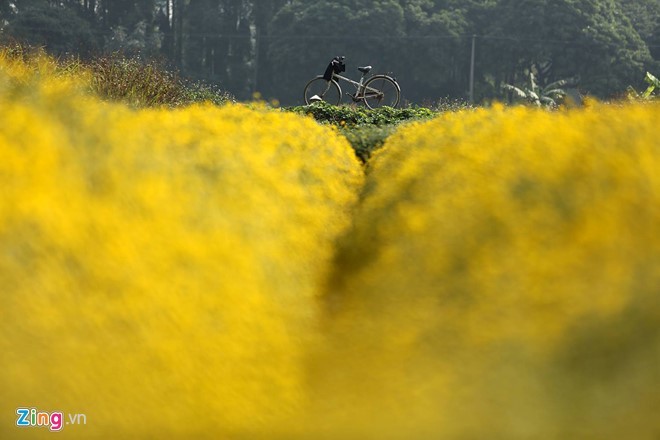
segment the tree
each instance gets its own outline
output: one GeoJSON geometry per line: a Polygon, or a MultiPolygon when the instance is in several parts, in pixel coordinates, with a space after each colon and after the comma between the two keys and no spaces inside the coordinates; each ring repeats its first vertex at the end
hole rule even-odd
{"type": "Polygon", "coordinates": [[[486,56],[485,64],[479,67],[489,73],[495,86],[505,83],[514,84],[524,77],[524,70],[534,64],[551,62],[552,68],[548,81],[580,75],[582,88],[589,93],[603,97],[623,92],[627,86],[642,77],[646,66],[652,61],[647,47],[614,0],[528,0],[523,4],[516,0],[500,0],[494,9],[497,13],[492,15],[496,18],[487,29],[486,56]]]}
{"type": "Polygon", "coordinates": [[[104,47],[105,51],[120,51],[130,54],[137,54],[149,58],[157,55],[160,49],[162,41],[162,35],[157,28],[157,4],[155,0],[85,0],[88,8],[99,9],[100,21],[106,36],[104,47]]]}
{"type": "Polygon", "coordinates": [[[521,88],[511,84],[504,84],[502,87],[506,90],[511,92],[517,97],[539,107],[544,107],[554,109],[558,107],[559,100],[567,96],[565,88],[577,86],[578,78],[565,79],[556,81],[546,85],[540,85],[537,77],[533,71],[528,72],[529,82],[527,86],[521,88]]]}
{"type": "Polygon", "coordinates": [[[321,73],[334,55],[345,55],[349,71],[354,73],[358,64],[372,64],[375,71],[386,71],[396,64],[400,55],[393,44],[396,37],[403,37],[405,30],[403,9],[396,0],[341,0],[332,2],[322,1],[313,2],[294,0],[281,8],[272,22],[268,57],[274,85],[272,92],[288,105],[300,103],[302,89],[307,80],[321,73]]]}
{"type": "Polygon", "coordinates": [[[184,42],[183,70],[203,79],[219,84],[241,98],[249,98],[253,78],[252,68],[253,58],[253,39],[251,27],[252,13],[251,2],[243,0],[198,0],[187,5],[184,23],[184,33],[187,37],[184,42]]]}
{"type": "Polygon", "coordinates": [[[583,90],[601,97],[624,93],[628,85],[639,87],[646,71],[660,71],[660,2],[653,0],[259,0],[0,0],[0,26],[3,36],[19,38],[57,53],[65,52],[86,54],[119,49],[148,57],[164,56],[185,75],[217,84],[241,98],[248,98],[255,89],[286,104],[299,103],[301,90],[308,79],[323,72],[333,55],[347,55],[348,76],[356,77],[358,64],[372,64],[374,72],[393,72],[401,83],[404,100],[420,103],[445,98],[466,98],[469,84],[472,37],[476,35],[475,95],[477,99],[502,98],[502,84],[520,85],[526,82],[531,65],[548,67],[538,79],[540,87],[561,78],[580,76],[583,90]]]}
{"type": "Polygon", "coordinates": [[[269,43],[271,40],[272,31],[271,22],[276,13],[288,2],[285,0],[262,0],[253,2],[253,21],[255,30],[254,35],[255,42],[254,57],[254,66],[253,73],[254,77],[253,88],[253,92],[267,92],[271,90],[274,84],[272,80],[273,73],[269,59],[269,43]]]}
{"type": "Polygon", "coordinates": [[[149,24],[145,21],[140,21],[134,25],[130,31],[126,27],[119,25],[111,29],[110,36],[105,38],[104,50],[107,52],[121,52],[128,56],[139,56],[145,58],[151,58],[156,57],[160,50],[162,41],[160,33],[155,32],[154,26],[149,24]]]}
{"type": "Polygon", "coordinates": [[[46,1],[38,1],[18,10],[21,12],[14,14],[5,29],[6,33],[18,40],[36,46],[41,46],[56,54],[78,54],[84,56],[97,52],[101,46],[101,40],[89,21],[83,16],[81,8],[76,5],[52,5],[46,1]]]}
{"type": "Polygon", "coordinates": [[[468,89],[471,26],[467,19],[470,2],[457,2],[417,0],[401,2],[405,13],[405,38],[394,42],[396,52],[400,54],[400,62],[397,68],[401,80],[405,85],[405,98],[416,102],[431,101],[445,97],[464,97],[468,89]]]}
{"type": "Polygon", "coordinates": [[[660,3],[656,0],[640,0],[632,1],[618,0],[617,2],[633,27],[644,41],[649,48],[651,54],[655,61],[654,69],[660,69],[660,3]]]}
{"type": "Polygon", "coordinates": [[[0,27],[2,23],[3,22],[9,19],[13,13],[12,2],[8,0],[0,0],[0,27]]]}
{"type": "Polygon", "coordinates": [[[152,21],[155,10],[155,0],[98,0],[99,11],[101,20],[105,28],[110,29],[119,26],[123,26],[129,29],[136,25],[139,21],[152,21]]]}
{"type": "Polygon", "coordinates": [[[575,17],[572,29],[566,33],[570,40],[576,42],[575,47],[556,54],[556,58],[562,69],[560,75],[569,76],[578,73],[581,77],[583,86],[590,92],[599,96],[607,96],[622,92],[630,84],[643,77],[646,67],[652,60],[647,47],[614,0],[563,0],[564,7],[570,15],[575,17]],[[571,63],[578,69],[570,68],[571,63]]]}

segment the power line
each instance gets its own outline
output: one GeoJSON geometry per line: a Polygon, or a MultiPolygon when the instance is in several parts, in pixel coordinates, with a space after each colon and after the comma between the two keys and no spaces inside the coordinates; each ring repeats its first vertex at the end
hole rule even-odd
{"type": "MultiPolygon", "coordinates": [[[[562,44],[578,46],[601,46],[605,44],[593,41],[558,40],[507,35],[452,34],[440,35],[378,35],[374,34],[366,35],[354,35],[318,34],[314,35],[288,34],[281,35],[258,35],[260,40],[340,40],[352,41],[361,39],[402,41],[407,40],[450,40],[455,39],[470,40],[473,36],[479,40],[502,41],[509,41],[519,43],[525,43],[562,44]]],[[[255,40],[256,36],[243,34],[214,32],[196,32],[185,32],[188,37],[207,37],[221,39],[246,40],[255,40]]],[[[39,32],[51,31],[54,29],[46,27],[22,26],[22,29],[39,32]]],[[[105,36],[114,36],[116,31],[92,29],[93,34],[105,36]]],[[[172,36],[173,32],[157,32],[165,36],[172,36]]],[[[649,48],[660,48],[660,45],[645,45],[649,48]]]]}

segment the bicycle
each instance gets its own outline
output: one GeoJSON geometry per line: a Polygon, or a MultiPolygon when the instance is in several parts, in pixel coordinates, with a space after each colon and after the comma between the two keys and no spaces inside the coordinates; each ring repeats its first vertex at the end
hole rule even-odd
{"type": "Polygon", "coordinates": [[[394,77],[382,74],[373,75],[365,81],[366,76],[372,68],[371,66],[357,67],[362,74],[359,82],[338,74],[345,71],[344,56],[337,56],[331,61],[324,75],[320,75],[309,81],[304,90],[304,100],[306,105],[321,101],[336,105],[340,104],[342,97],[342,91],[338,80],[345,81],[355,86],[357,91],[353,94],[347,93],[354,102],[363,102],[368,108],[373,109],[385,106],[396,107],[400,99],[400,87],[394,77]]]}

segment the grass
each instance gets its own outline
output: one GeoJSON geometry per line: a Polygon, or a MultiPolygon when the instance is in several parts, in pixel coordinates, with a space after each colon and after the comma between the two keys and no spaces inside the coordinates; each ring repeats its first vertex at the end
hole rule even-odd
{"type": "Polygon", "coordinates": [[[127,58],[118,54],[108,56],[95,59],[87,65],[92,72],[92,91],[104,99],[126,102],[130,105],[138,107],[149,107],[160,106],[179,107],[200,102],[210,102],[216,105],[222,105],[236,100],[232,95],[213,86],[198,82],[190,82],[167,70],[162,65],[155,61],[145,61],[135,58],[127,58]]]}
{"type": "MultiPolygon", "coordinates": [[[[216,87],[202,82],[193,82],[183,78],[177,73],[167,69],[164,63],[154,60],[146,60],[136,57],[127,57],[120,53],[114,53],[97,57],[90,60],[83,60],[77,57],[60,58],[55,61],[57,74],[88,78],[88,91],[104,100],[122,102],[134,108],[157,107],[169,107],[174,108],[204,102],[220,105],[237,101],[231,94],[216,87]]],[[[1,49],[4,58],[16,61],[21,61],[27,66],[32,65],[38,60],[54,60],[47,55],[44,49],[16,43],[3,45],[1,49]]]]}

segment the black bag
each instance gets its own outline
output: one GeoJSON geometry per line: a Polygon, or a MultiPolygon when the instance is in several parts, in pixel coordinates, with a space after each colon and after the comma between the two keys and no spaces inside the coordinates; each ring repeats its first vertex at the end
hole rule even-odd
{"type": "Polygon", "coordinates": [[[344,62],[345,56],[335,56],[332,60],[326,69],[325,73],[324,73],[323,77],[326,81],[330,81],[333,77],[333,73],[338,74],[346,70],[344,62]]]}

